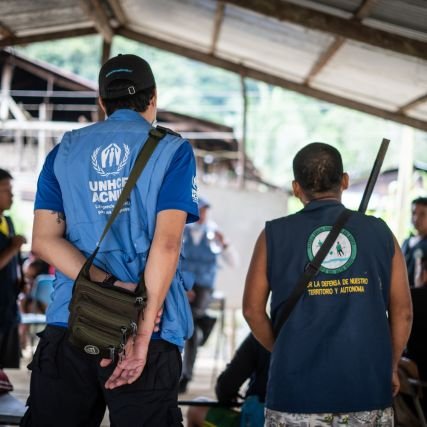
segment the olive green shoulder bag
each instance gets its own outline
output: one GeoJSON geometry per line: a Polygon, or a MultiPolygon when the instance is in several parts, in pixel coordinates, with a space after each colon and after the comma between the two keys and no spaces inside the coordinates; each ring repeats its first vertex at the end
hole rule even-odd
{"type": "Polygon", "coordinates": [[[108,358],[114,360],[116,355],[122,356],[127,339],[131,336],[136,334],[139,316],[142,315],[147,301],[147,293],[143,273],[134,292],[107,283],[91,281],[89,270],[99,250],[101,243],[131,192],[144,168],[159,142],[168,132],[165,128],[152,128],[149,133],[149,137],[138,155],[131,172],[93,253],[86,261],[74,282],[72,298],[69,307],[70,314],[69,323],[70,342],[91,355],[108,358]]]}

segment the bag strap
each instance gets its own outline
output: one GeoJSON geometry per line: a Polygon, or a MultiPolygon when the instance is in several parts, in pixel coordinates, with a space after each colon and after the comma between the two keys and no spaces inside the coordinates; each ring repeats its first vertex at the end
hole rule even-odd
{"type": "Polygon", "coordinates": [[[132,190],[151,156],[161,139],[168,133],[166,129],[150,128],[149,135],[144,145],[137,156],[135,163],[130,173],[127,181],[117,201],[100,238],[94,251],[90,257],[86,261],[83,270],[87,273],[95,258],[102,242],[125,202],[129,197],[132,190]]]}
{"type": "Polygon", "coordinates": [[[288,299],[285,302],[282,309],[278,313],[273,329],[276,338],[277,338],[282,327],[289,317],[295,306],[298,301],[304,293],[308,284],[315,276],[319,271],[323,261],[345,224],[353,212],[348,209],[344,209],[333,226],[326,239],[319,249],[312,261],[309,262],[288,299]]]}

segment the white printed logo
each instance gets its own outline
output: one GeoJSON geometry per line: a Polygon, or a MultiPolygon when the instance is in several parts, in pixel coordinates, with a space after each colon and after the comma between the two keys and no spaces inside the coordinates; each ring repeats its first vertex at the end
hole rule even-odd
{"type": "Polygon", "coordinates": [[[93,152],[91,157],[92,165],[97,173],[102,176],[106,177],[112,175],[117,175],[123,168],[126,164],[128,160],[130,152],[129,146],[123,143],[123,150],[116,144],[110,144],[100,152],[101,147],[96,148],[93,152]]]}
{"type": "Polygon", "coordinates": [[[198,186],[197,177],[195,176],[193,176],[192,181],[192,199],[194,203],[198,203],[198,186]]]}
{"type": "Polygon", "coordinates": [[[84,347],[84,351],[88,354],[93,355],[98,355],[100,352],[98,347],[93,345],[87,345],[84,347]]]}

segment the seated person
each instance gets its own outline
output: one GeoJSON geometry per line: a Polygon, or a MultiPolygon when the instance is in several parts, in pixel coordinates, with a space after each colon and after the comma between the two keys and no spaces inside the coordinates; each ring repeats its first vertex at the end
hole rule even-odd
{"type": "MultiPolygon", "coordinates": [[[[413,307],[413,324],[410,337],[407,346],[406,356],[412,360],[417,364],[421,380],[427,381],[427,343],[425,339],[427,335],[427,258],[426,256],[421,259],[421,267],[419,274],[422,286],[414,288],[411,288],[411,292],[413,307]]],[[[427,399],[424,392],[424,397],[422,400],[422,405],[427,416],[427,399]]]]}
{"type": "Polygon", "coordinates": [[[239,347],[231,361],[217,379],[215,390],[218,402],[223,403],[225,407],[193,406],[187,411],[187,427],[201,427],[205,426],[214,427],[237,427],[241,425],[253,427],[264,426],[264,405],[269,365],[270,353],[258,343],[251,333],[249,334],[239,347]],[[249,378],[249,384],[245,396],[245,401],[240,412],[227,407],[238,401],[240,387],[249,378]]]}
{"type": "MultiPolygon", "coordinates": [[[[53,282],[54,276],[50,274],[50,265],[38,258],[34,257],[30,257],[25,262],[23,266],[25,285],[19,296],[19,308],[21,314],[34,313],[41,314],[45,313],[47,306],[50,301],[50,296],[53,289],[53,282]]],[[[22,351],[26,348],[28,343],[29,325],[20,323],[19,328],[20,342],[22,351]]]]}

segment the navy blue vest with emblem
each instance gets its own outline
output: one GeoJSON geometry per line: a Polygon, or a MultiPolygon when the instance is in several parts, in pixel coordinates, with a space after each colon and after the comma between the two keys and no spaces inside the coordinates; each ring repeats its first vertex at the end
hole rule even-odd
{"type": "MultiPolygon", "coordinates": [[[[391,269],[391,261],[394,254],[394,245],[392,235],[385,223],[379,219],[354,212],[338,237],[324,261],[320,272],[310,284],[283,327],[275,344],[271,359],[266,406],[271,409],[282,412],[303,413],[340,413],[373,410],[392,406],[392,358],[390,335],[386,311],[388,304],[391,269]]],[[[272,290],[271,311],[274,321],[278,308],[289,296],[305,266],[315,254],[344,207],[337,201],[312,201],[301,211],[293,215],[267,222],[266,227],[268,281],[272,290]]]]}
{"type": "MultiPolygon", "coordinates": [[[[8,330],[12,325],[16,325],[19,321],[19,315],[17,303],[18,287],[18,277],[17,273],[18,269],[18,260],[15,255],[0,271],[0,331],[8,330]]],[[[9,236],[6,236],[2,233],[0,233],[0,251],[2,251],[10,246],[10,237],[14,236],[14,229],[12,221],[8,217],[4,217],[8,224],[9,230],[9,236]]]]}
{"type": "Polygon", "coordinates": [[[184,232],[184,257],[182,261],[182,270],[187,273],[191,273],[194,283],[202,287],[213,288],[217,271],[217,258],[218,254],[211,250],[212,240],[208,239],[208,234],[210,230],[206,228],[205,224],[196,224],[186,225],[184,232]],[[191,235],[191,227],[204,227],[203,236],[199,243],[200,244],[195,244],[191,235]]]}
{"type": "MultiPolygon", "coordinates": [[[[132,168],[137,155],[146,141],[151,125],[136,112],[129,110],[118,110],[105,121],[65,134],[61,142],[54,164],[54,170],[61,189],[66,220],[66,238],[86,256],[92,253],[132,168]]],[[[157,211],[157,198],[165,175],[176,151],[184,141],[178,136],[167,134],[160,142],[147,164],[129,198],[104,239],[94,263],[105,271],[111,272],[122,281],[138,282],[140,275],[144,269],[155,228],[157,211]]],[[[182,347],[186,338],[192,334],[192,319],[184,282],[178,269],[164,303],[160,337],[182,347]]],[[[48,309],[47,316],[48,323],[66,323],[69,315],[68,309],[73,281],[58,271],[54,286],[53,300],[48,309]]]]}

